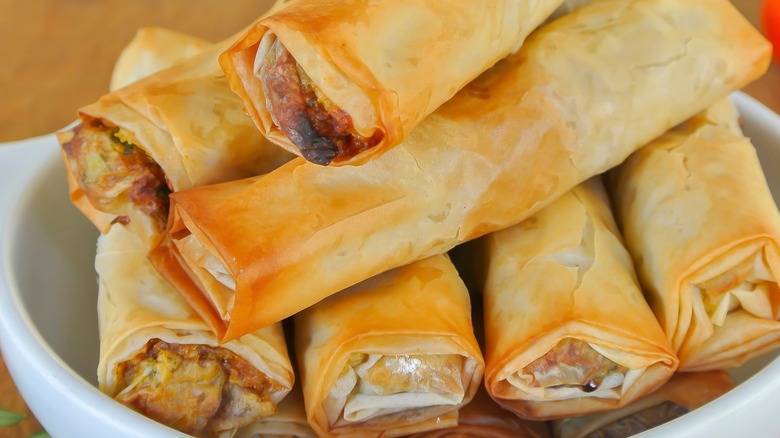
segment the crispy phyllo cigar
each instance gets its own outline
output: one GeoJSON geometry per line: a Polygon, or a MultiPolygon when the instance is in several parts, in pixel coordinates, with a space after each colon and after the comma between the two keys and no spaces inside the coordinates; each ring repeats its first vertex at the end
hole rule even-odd
{"type": "Polygon", "coordinates": [[[136,81],[173,65],[177,62],[200,53],[212,44],[199,38],[160,27],[144,27],[138,29],[134,37],[122,51],[119,56],[113,70],[110,82],[109,90],[114,91],[136,81]]]}
{"type": "Polygon", "coordinates": [[[317,436],[307,422],[302,391],[299,383],[296,383],[291,392],[280,402],[274,415],[256,421],[239,429],[234,438],[315,438],[317,436]]]}
{"type": "Polygon", "coordinates": [[[650,303],[680,359],[680,370],[705,370],[735,367],[780,345],[780,214],[770,192],[754,147],[740,132],[736,111],[727,98],[676,128],[633,155],[611,175],[613,197],[618,218],[650,303]]]}
{"type": "Polygon", "coordinates": [[[482,384],[471,402],[458,411],[458,422],[456,426],[415,434],[410,438],[460,438],[469,437],[480,438],[484,437],[505,438],[546,438],[550,436],[549,426],[547,422],[534,421],[522,419],[510,411],[503,408],[490,398],[482,384]]]}
{"type": "Polygon", "coordinates": [[[220,62],[235,92],[243,98],[248,112],[260,130],[274,142],[311,162],[321,165],[364,162],[398,145],[416,125],[469,82],[498,61],[519,48],[526,36],[552,13],[563,0],[497,0],[487,3],[450,0],[432,3],[413,0],[382,2],[363,0],[343,2],[309,0],[301,1],[257,22],[220,57],[220,62]]]}
{"type": "Polygon", "coordinates": [[[98,309],[100,336],[100,359],[98,367],[98,380],[100,390],[129,407],[155,420],[188,434],[211,437],[234,432],[238,428],[274,414],[278,403],[290,391],[294,378],[281,326],[276,324],[220,345],[211,330],[173,288],[160,277],[146,258],[147,252],[139,239],[123,227],[115,226],[99,238],[95,264],[99,279],[98,309]]]}
{"type": "Polygon", "coordinates": [[[212,311],[221,314],[220,332],[231,338],[287,317],[330,295],[386,270],[446,251],[463,242],[522,221],[582,181],[619,164],[629,154],[724,95],[763,73],[769,60],[770,46],[727,0],[624,0],[595,2],[572,13],[532,34],[517,54],[506,59],[467,86],[411,132],[402,145],[361,166],[324,167],[312,165],[298,158],[265,176],[173,193],[169,226],[173,248],[197,284],[190,292],[211,303],[212,311]]]}
{"type": "Polygon", "coordinates": [[[717,398],[733,388],[734,384],[727,373],[723,371],[712,371],[697,373],[677,373],[660,389],[620,409],[578,417],[562,419],[553,422],[553,430],[555,438],[593,438],[626,437],[635,435],[675,419],[717,398]]]}
{"type": "Polygon", "coordinates": [[[320,302],[295,316],[296,349],[309,422],[319,436],[353,435],[384,437],[405,435],[455,424],[458,409],[470,401],[481,382],[484,364],[472,327],[468,292],[447,255],[438,255],[379,275],[320,302]]]}
{"type": "Polygon", "coordinates": [[[226,43],[219,43],[166,69],[104,96],[79,110],[79,122],[74,128],[58,133],[73,203],[104,233],[113,223],[123,224],[141,237],[147,247],[154,247],[161,241],[168,213],[168,194],[173,191],[265,173],[293,157],[264,139],[243,112],[241,100],[231,91],[218,65],[217,56],[226,47],[226,43]]]}
{"type": "Polygon", "coordinates": [[[609,203],[600,179],[596,177],[576,187],[540,212],[518,225],[492,234],[485,238],[488,266],[484,296],[485,313],[486,363],[485,383],[488,391],[499,404],[525,418],[542,420],[580,415],[621,407],[656,389],[670,378],[678,364],[667,339],[642,295],[630,256],[624,246],[609,208],[609,203]]]}

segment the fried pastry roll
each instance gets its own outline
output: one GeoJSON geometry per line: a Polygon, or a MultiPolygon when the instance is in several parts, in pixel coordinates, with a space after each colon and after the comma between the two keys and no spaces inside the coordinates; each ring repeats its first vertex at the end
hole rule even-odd
{"type": "Polygon", "coordinates": [[[295,316],[296,348],[309,423],[320,436],[352,435],[373,436],[399,436],[454,424],[458,409],[472,399],[481,381],[484,364],[472,327],[468,292],[447,255],[438,255],[379,275],[328,298],[295,316]]]}
{"type": "Polygon", "coordinates": [[[218,436],[229,435],[241,426],[274,414],[277,405],[291,389],[294,378],[281,325],[276,324],[220,345],[209,327],[165,280],[160,277],[146,258],[147,252],[139,239],[123,227],[115,226],[99,238],[95,264],[99,279],[98,311],[100,336],[100,359],[98,367],[98,380],[100,390],[125,405],[155,420],[186,433],[198,436],[218,436]]]}
{"type": "Polygon", "coordinates": [[[466,87],[411,132],[402,145],[361,166],[321,167],[297,159],[262,177],[189,190],[171,195],[170,247],[198,287],[185,292],[209,304],[205,310],[221,315],[219,331],[229,339],[288,317],[330,295],[386,270],[446,251],[463,242],[522,221],[586,179],[617,165],[635,150],[762,73],[769,62],[770,46],[727,0],[623,0],[594,2],[532,33],[517,55],[507,58],[466,87]]]}
{"type": "Polygon", "coordinates": [[[735,367],[780,345],[780,215],[769,189],[754,147],[741,133],[736,112],[730,101],[724,100],[676,128],[633,155],[612,174],[612,190],[617,216],[652,308],[679,356],[681,370],[705,370],[735,367]]]}
{"type": "MultiPolygon", "coordinates": [[[[168,214],[170,192],[265,173],[279,166],[292,156],[264,139],[243,112],[241,100],[230,89],[217,61],[218,54],[226,47],[226,43],[218,43],[183,61],[123,88],[103,96],[96,102],[78,110],[79,121],[74,127],[58,134],[69,183],[71,201],[104,233],[114,222],[126,226],[139,236],[149,248],[156,246],[162,238],[168,214]]],[[[145,66],[134,64],[140,70],[145,66]]]]}
{"type": "Polygon", "coordinates": [[[138,80],[169,67],[176,63],[199,53],[213,44],[196,37],[159,27],[144,27],[138,29],[134,37],[122,51],[117,60],[112,73],[109,90],[114,91],[138,80]]]}
{"type": "Polygon", "coordinates": [[[735,386],[725,371],[711,371],[698,373],[677,373],[660,389],[620,409],[578,417],[568,418],[552,422],[555,438],[593,438],[626,437],[635,435],[680,417],[728,392],[735,386]]]}
{"type": "Polygon", "coordinates": [[[369,0],[344,1],[307,0],[301,1],[257,22],[221,56],[220,62],[235,92],[243,98],[249,114],[263,133],[274,142],[311,162],[321,165],[364,162],[399,144],[413,128],[466,84],[498,61],[519,48],[526,36],[552,13],[563,0],[497,0],[486,3],[449,0],[434,2],[407,0],[380,2],[369,0]]]}
{"type": "Polygon", "coordinates": [[[609,208],[609,202],[599,178],[593,178],[572,190],[540,212],[518,225],[486,236],[485,241],[488,266],[484,291],[486,354],[485,384],[490,394],[499,404],[523,417],[531,419],[549,419],[580,415],[621,407],[656,389],[670,378],[679,364],[667,339],[642,295],[630,256],[624,246],[609,208]]]}

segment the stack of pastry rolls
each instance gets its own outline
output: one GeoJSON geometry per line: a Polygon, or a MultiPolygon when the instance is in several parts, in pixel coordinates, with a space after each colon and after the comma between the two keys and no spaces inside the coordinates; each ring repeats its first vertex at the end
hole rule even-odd
{"type": "MultiPolygon", "coordinates": [[[[147,255],[161,276],[139,275],[142,283],[110,281],[117,269],[99,267],[104,290],[101,308],[133,316],[103,318],[105,391],[150,416],[191,433],[260,435],[263,425],[286,422],[271,415],[294,381],[278,323],[293,315],[306,421],[317,435],[397,436],[457,426],[483,379],[487,394],[512,413],[539,420],[586,414],[624,406],[662,386],[678,366],[675,348],[643,298],[599,184],[589,178],[611,169],[648,142],[760,75],[768,64],[768,44],[726,0],[601,0],[544,26],[523,41],[561,1],[505,1],[469,14],[465,5],[445,13],[413,1],[339,4],[315,0],[297,0],[231,39],[82,109],[80,126],[60,136],[74,201],[104,232],[99,266],[115,266],[130,253],[147,255]],[[208,357],[220,386],[207,385],[197,391],[222,394],[221,402],[199,406],[185,425],[169,421],[153,401],[170,399],[149,376],[179,378],[170,366],[196,354],[208,357]],[[474,337],[467,291],[445,254],[452,247],[490,233],[490,267],[485,294],[487,364],[474,337]],[[247,368],[231,356],[244,341],[256,346],[244,359],[267,379],[252,420],[225,419],[221,409],[248,393],[233,371],[247,368]],[[399,16],[412,16],[427,26],[405,44],[375,50],[399,16]],[[141,244],[131,250],[108,250],[114,229],[131,233],[141,244]],[[183,307],[172,313],[154,304],[175,288],[183,307]],[[143,318],[151,319],[174,337],[146,333],[143,318]],[[452,44],[434,44],[454,26],[462,30],[452,44]],[[183,347],[173,346],[196,332],[209,334],[183,347]],[[197,322],[197,328],[178,328],[181,321],[197,322]],[[436,48],[422,60],[419,47],[436,48]],[[109,298],[112,289],[131,298],[109,298]],[[210,417],[198,411],[217,404],[210,417]],[[428,74],[434,67],[446,70],[443,75],[428,74]],[[286,149],[303,156],[290,161],[286,149]]],[[[150,267],[145,259],[135,265],[139,273],[150,267]]]]}
{"type": "Polygon", "coordinates": [[[321,167],[297,158],[264,176],[172,193],[168,248],[197,284],[185,292],[211,304],[201,312],[221,315],[218,330],[225,340],[286,318],[339,291],[389,269],[444,252],[465,241],[521,222],[579,183],[620,163],[632,152],[763,72],[769,60],[767,43],[728,1],[657,1],[597,1],[538,30],[518,51],[472,82],[410,132],[401,145],[360,166],[321,167]],[[697,50],[689,50],[690,41],[696,41],[697,50]],[[670,26],[678,20],[686,25],[670,26]]]}

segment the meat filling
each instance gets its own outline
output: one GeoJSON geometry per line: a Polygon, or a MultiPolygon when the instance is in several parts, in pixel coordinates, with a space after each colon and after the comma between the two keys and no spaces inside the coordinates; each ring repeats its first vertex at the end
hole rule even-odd
{"type": "MultiPolygon", "coordinates": [[[[567,338],[560,342],[543,356],[523,368],[523,372],[534,377],[533,386],[542,387],[575,386],[586,392],[592,392],[598,389],[609,377],[616,376],[622,381],[622,377],[627,372],[627,368],[617,364],[596,351],[587,343],[577,339],[567,338]]],[[[611,386],[618,386],[612,382],[611,386]]]]}
{"type": "Polygon", "coordinates": [[[119,215],[117,221],[126,225],[132,219],[126,214],[121,214],[128,203],[135,207],[132,209],[140,214],[148,216],[160,224],[160,229],[164,228],[167,219],[169,202],[168,197],[170,191],[163,172],[159,165],[140,148],[132,144],[119,128],[106,126],[98,120],[86,120],[75,127],[73,138],[62,146],[75,177],[91,204],[99,210],[119,215]]]}
{"type": "Polygon", "coordinates": [[[277,39],[272,45],[260,70],[260,75],[269,113],[277,126],[299,150],[305,159],[316,164],[327,165],[334,161],[344,161],[378,144],[382,137],[382,133],[376,133],[371,137],[363,137],[355,131],[351,117],[344,111],[336,106],[318,90],[309,77],[300,67],[290,54],[277,39]]]}
{"type": "Polygon", "coordinates": [[[117,365],[116,371],[121,390],[116,399],[155,420],[183,432],[197,436],[212,437],[274,414],[276,407],[268,396],[278,388],[269,378],[246,361],[227,349],[200,345],[170,344],[154,338],[148,342],[143,350],[135,357],[117,365]]]}

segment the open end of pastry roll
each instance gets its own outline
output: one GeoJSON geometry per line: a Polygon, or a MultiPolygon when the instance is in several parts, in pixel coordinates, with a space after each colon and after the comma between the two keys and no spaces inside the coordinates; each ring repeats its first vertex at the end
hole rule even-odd
{"type": "MultiPolygon", "coordinates": [[[[218,64],[218,55],[228,44],[228,40],[207,46],[203,41],[162,29],[147,29],[136,37],[125,50],[114,71],[116,83],[134,82],[101,97],[98,101],[78,109],[78,125],[58,134],[69,182],[71,201],[104,233],[112,223],[122,224],[141,237],[148,249],[160,244],[168,214],[168,194],[173,191],[266,173],[290,159],[291,155],[267,141],[242,111],[242,102],[231,90],[218,64]]],[[[287,1],[279,0],[272,10],[282,7],[287,1]]]]}
{"type": "Polygon", "coordinates": [[[737,113],[729,99],[723,99],[634,154],[610,174],[612,191],[617,213],[629,249],[637,262],[637,268],[649,301],[679,357],[681,371],[699,371],[737,366],[780,345],[780,213],[769,190],[754,147],[739,129],[737,113]]]}
{"type": "Polygon", "coordinates": [[[690,282],[690,298],[681,300],[681,315],[691,314],[690,326],[686,327],[682,324],[678,327],[672,342],[688,349],[691,343],[695,344],[711,337],[716,327],[723,327],[729,315],[740,310],[755,318],[773,321],[780,321],[780,287],[774,274],[779,266],[773,268],[768,262],[774,255],[770,251],[777,251],[769,240],[756,242],[739,248],[733,248],[728,253],[712,261],[693,275],[690,282]]]}
{"type": "Polygon", "coordinates": [[[261,42],[254,65],[257,75],[261,82],[266,102],[266,108],[274,124],[297,148],[305,159],[316,164],[327,165],[333,160],[341,161],[346,157],[351,157],[377,145],[384,138],[384,133],[378,129],[364,136],[357,132],[350,116],[347,112],[333,103],[314,83],[290,53],[272,32],[268,32],[261,42]]]}
{"type": "Polygon", "coordinates": [[[282,388],[245,360],[227,349],[199,344],[172,344],[156,339],[151,339],[136,356],[117,364],[114,372],[118,375],[116,400],[139,411],[148,417],[181,431],[200,436],[217,436],[223,432],[232,430],[275,413],[276,407],[271,397],[282,388]]]}
{"type": "Polygon", "coordinates": [[[629,387],[632,382],[632,372],[626,367],[617,363],[598,351],[600,348],[574,338],[565,338],[543,356],[535,360],[506,380],[514,386],[532,394],[540,400],[551,398],[565,398],[581,396],[586,393],[596,397],[619,397],[623,391],[629,387]]]}
{"type": "Polygon", "coordinates": [[[403,0],[385,3],[362,1],[349,3],[311,1],[294,4],[258,22],[219,58],[235,92],[244,99],[248,112],[263,133],[274,142],[316,164],[360,164],[399,144],[416,125],[475,77],[518,48],[529,33],[554,11],[562,0],[525,1],[499,0],[486,5],[449,1],[435,3],[403,0]]]}
{"type": "Polygon", "coordinates": [[[589,415],[558,420],[553,422],[553,430],[556,438],[593,438],[626,437],[638,434],[680,417],[715,399],[735,386],[725,371],[714,371],[713,372],[676,374],[660,389],[620,409],[589,415]]]}
{"type": "Polygon", "coordinates": [[[58,134],[64,158],[69,175],[78,185],[78,189],[91,206],[114,217],[109,223],[97,226],[103,230],[112,223],[131,224],[143,235],[163,233],[167,221],[169,202],[168,197],[171,189],[160,166],[141,148],[136,146],[136,141],[130,133],[115,126],[110,126],[97,119],[87,118],[71,130],[58,134]]]}
{"type": "Polygon", "coordinates": [[[309,421],[318,434],[335,435],[397,436],[455,425],[458,409],[470,401],[479,386],[484,366],[471,324],[469,295],[447,255],[440,255],[383,273],[318,303],[295,316],[296,349],[300,365],[309,421]]]}
{"type": "Polygon", "coordinates": [[[322,405],[331,427],[336,428],[361,423],[364,427],[381,429],[383,425],[390,425],[400,420],[416,423],[445,413],[463,402],[470,379],[463,380],[474,372],[475,362],[468,363],[465,357],[458,355],[417,354],[413,355],[391,355],[360,353],[352,353],[322,405]]]}
{"type": "Polygon", "coordinates": [[[520,363],[528,360],[534,354],[528,355],[501,370],[500,374],[506,377],[493,379],[490,391],[500,404],[524,417],[537,420],[550,419],[601,411],[619,407],[656,388],[668,379],[676,365],[673,358],[663,358],[648,351],[638,354],[649,356],[644,358],[627,353],[632,347],[602,347],[595,343],[572,337],[566,337],[557,342],[551,349],[524,365],[520,363]]]}
{"type": "Polygon", "coordinates": [[[531,419],[549,419],[590,413],[620,407],[657,388],[668,380],[677,367],[677,359],[639,288],[630,257],[623,244],[611,214],[608,199],[597,176],[578,186],[523,223],[486,237],[489,264],[485,288],[485,318],[487,363],[486,386],[495,400],[520,415],[531,419]]]}
{"type": "Polygon", "coordinates": [[[98,311],[101,343],[98,379],[101,391],[150,418],[181,431],[198,436],[217,436],[274,414],[278,404],[292,388],[293,374],[281,326],[277,324],[220,345],[210,328],[166,281],[159,276],[146,257],[147,251],[139,239],[124,227],[114,226],[99,238],[96,268],[99,278],[98,311]]]}

